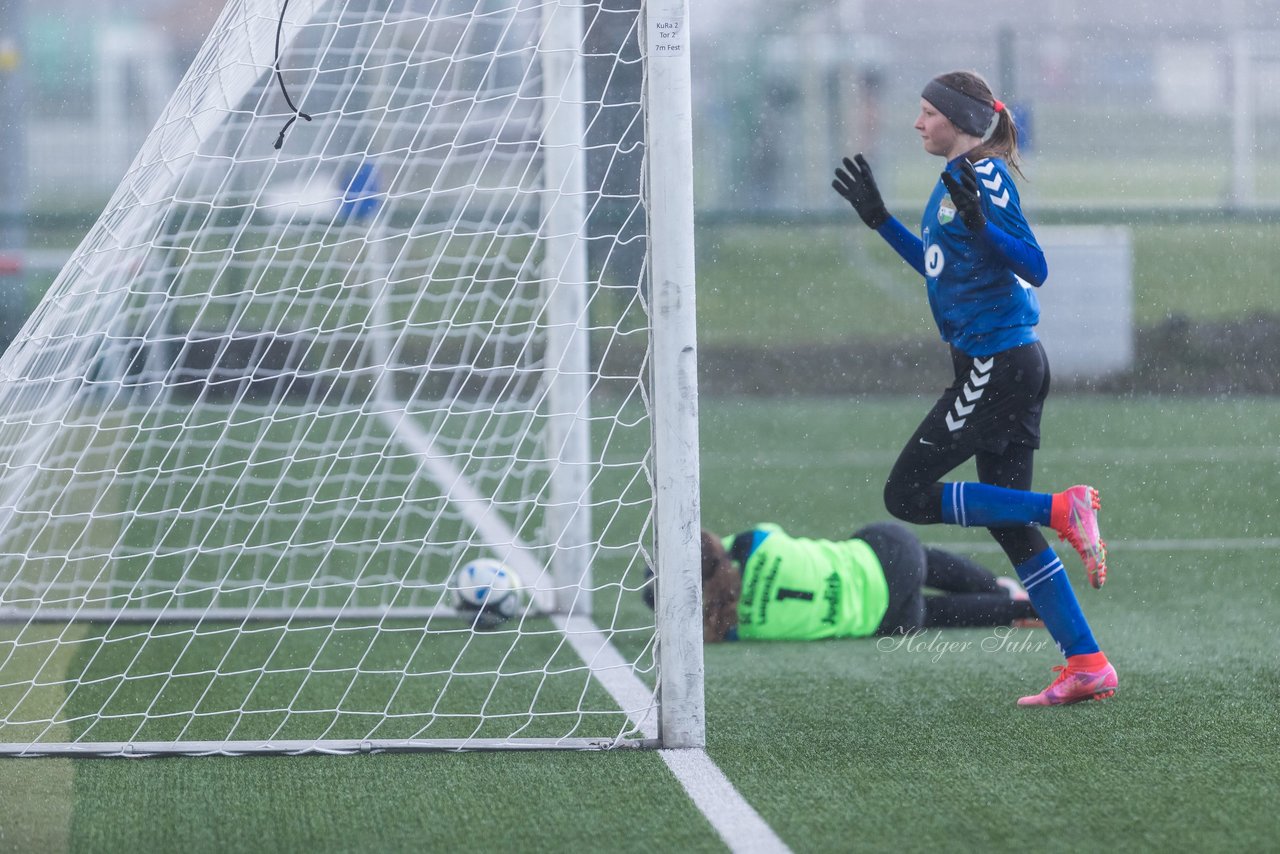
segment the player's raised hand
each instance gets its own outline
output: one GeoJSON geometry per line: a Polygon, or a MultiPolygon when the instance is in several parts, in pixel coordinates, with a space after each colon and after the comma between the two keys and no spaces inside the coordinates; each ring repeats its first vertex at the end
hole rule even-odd
{"type": "Polygon", "coordinates": [[[863,155],[858,153],[852,161],[846,157],[842,159],[843,167],[835,170],[836,179],[832,181],[833,188],[850,203],[867,226],[876,230],[889,219],[889,214],[884,204],[869,166],[863,155]]]}
{"type": "Polygon", "coordinates": [[[969,159],[965,158],[960,161],[960,176],[959,181],[944,169],[942,176],[942,180],[964,224],[970,231],[977,232],[985,227],[986,219],[982,206],[977,174],[969,159]]]}

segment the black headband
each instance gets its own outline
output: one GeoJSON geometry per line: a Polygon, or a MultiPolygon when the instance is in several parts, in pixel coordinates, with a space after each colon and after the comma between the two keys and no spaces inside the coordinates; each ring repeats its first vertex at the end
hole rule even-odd
{"type": "Polygon", "coordinates": [[[969,95],[949,86],[935,78],[924,87],[921,97],[928,101],[963,132],[980,138],[985,136],[995,112],[994,104],[969,95]]]}

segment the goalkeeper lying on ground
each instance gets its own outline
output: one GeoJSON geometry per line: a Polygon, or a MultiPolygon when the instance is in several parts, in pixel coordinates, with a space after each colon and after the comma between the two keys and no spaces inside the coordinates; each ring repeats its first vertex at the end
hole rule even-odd
{"type": "MultiPolygon", "coordinates": [[[[1035,627],[1042,625],[1022,588],[1014,578],[999,578],[968,558],[926,546],[906,528],[896,523],[876,523],[858,530],[850,539],[834,541],[791,537],[777,525],[763,524],[722,540],[704,530],[702,536],[704,642],[741,639],[792,640],[872,636],[940,627],[1008,626],[1035,627]],[[942,592],[927,596],[925,586],[942,592]]],[[[652,584],[645,587],[645,600],[653,607],[652,584]]]]}

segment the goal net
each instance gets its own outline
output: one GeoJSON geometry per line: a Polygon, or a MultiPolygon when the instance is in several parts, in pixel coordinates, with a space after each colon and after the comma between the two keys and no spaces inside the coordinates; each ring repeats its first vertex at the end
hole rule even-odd
{"type": "Polygon", "coordinates": [[[696,434],[693,359],[687,85],[683,2],[655,9],[586,0],[231,0],[106,208],[0,362],[0,752],[129,754],[290,752],[489,747],[596,747],[701,743],[701,668],[698,612],[696,434]],[[508,621],[483,632],[454,607],[458,568],[479,557],[496,558],[517,574],[527,591],[508,621]],[[661,581],[656,617],[640,595],[651,565],[661,581]]]}

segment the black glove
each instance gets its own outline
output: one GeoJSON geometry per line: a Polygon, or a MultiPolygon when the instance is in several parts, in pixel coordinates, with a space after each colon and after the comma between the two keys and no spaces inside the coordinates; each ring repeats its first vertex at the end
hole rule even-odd
{"type": "Polygon", "coordinates": [[[843,169],[839,168],[835,170],[836,179],[832,183],[833,188],[850,203],[867,226],[873,229],[879,229],[889,218],[889,214],[883,202],[868,164],[862,154],[857,154],[852,162],[848,157],[843,158],[843,169]]]}
{"type": "Polygon", "coordinates": [[[979,190],[977,173],[967,158],[960,161],[960,177],[958,181],[947,171],[942,172],[942,181],[947,189],[959,215],[966,227],[971,231],[977,233],[985,227],[986,221],[979,190]]]}

